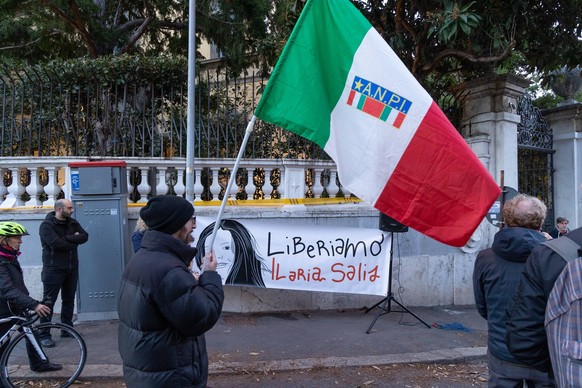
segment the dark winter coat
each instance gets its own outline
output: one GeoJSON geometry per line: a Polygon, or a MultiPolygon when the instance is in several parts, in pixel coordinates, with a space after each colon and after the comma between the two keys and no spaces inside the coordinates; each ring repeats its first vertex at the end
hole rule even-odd
{"type": "Polygon", "coordinates": [[[553,227],[548,233],[552,238],[559,238],[566,235],[568,232],[568,231],[565,233],[561,233],[561,232],[557,227],[553,227]]]}
{"type": "Polygon", "coordinates": [[[118,302],[119,323],[119,349],[123,362],[124,378],[128,388],[205,387],[208,376],[208,360],[204,334],[214,326],[221,314],[224,296],[221,278],[216,271],[205,271],[197,282],[187,268],[197,250],[171,236],[157,231],[149,230],[143,237],[141,248],[128,263],[122,278],[118,302]]]}
{"type": "Polygon", "coordinates": [[[131,236],[133,249],[134,253],[138,251],[140,249],[142,240],[145,233],[145,231],[134,231],[131,236]]]}
{"type": "Polygon", "coordinates": [[[78,255],[77,246],[88,241],[88,234],[75,219],[71,218],[64,221],[58,220],[55,216],[55,211],[48,213],[45,219],[40,225],[39,232],[42,248],[43,271],[60,270],[68,270],[78,268],[78,255]],[[77,231],[80,234],[76,235],[77,231]]]}
{"type": "Polygon", "coordinates": [[[10,317],[8,316],[16,315],[22,311],[29,310],[34,310],[39,303],[38,301],[30,297],[27,287],[25,286],[22,269],[17,258],[18,253],[8,247],[0,247],[0,318],[10,317]]]}
{"type": "Polygon", "coordinates": [[[506,305],[511,299],[516,289],[527,258],[533,249],[546,240],[540,232],[519,227],[511,227],[502,229],[496,234],[491,248],[481,251],[476,258],[473,276],[473,282],[476,305],[480,315],[487,319],[488,327],[488,349],[496,358],[513,363],[518,363],[508,350],[505,341],[505,319],[506,305]]]}
{"type": "MultiPolygon", "coordinates": [[[[512,355],[522,363],[543,371],[551,371],[551,365],[544,322],[547,301],[555,282],[567,263],[561,256],[545,245],[541,245],[533,250],[527,261],[515,295],[507,307],[506,326],[506,340],[508,348],[512,355]]],[[[582,246],[582,227],[570,232],[567,236],[582,246]]]]}

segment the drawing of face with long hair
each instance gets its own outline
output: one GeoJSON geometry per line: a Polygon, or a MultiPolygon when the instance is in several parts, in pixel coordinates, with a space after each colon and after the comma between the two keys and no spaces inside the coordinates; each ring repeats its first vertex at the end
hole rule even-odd
{"type": "MultiPolygon", "coordinates": [[[[215,253],[217,257],[218,264],[216,270],[223,279],[227,279],[228,276],[232,268],[235,258],[235,249],[230,232],[219,228],[217,232],[214,245],[215,253]]],[[[205,245],[205,250],[209,252],[210,248],[206,242],[205,245]]]]}
{"type": "MultiPolygon", "coordinates": [[[[256,243],[254,238],[243,224],[235,220],[229,219],[224,219],[220,223],[214,243],[214,249],[219,263],[217,270],[225,284],[251,285],[252,286],[265,287],[262,273],[263,271],[262,258],[256,247],[256,243]]],[[[196,247],[198,251],[196,255],[196,263],[200,268],[202,264],[202,259],[207,251],[211,248],[206,243],[207,238],[210,237],[214,227],[214,222],[201,231],[196,247]]]]}

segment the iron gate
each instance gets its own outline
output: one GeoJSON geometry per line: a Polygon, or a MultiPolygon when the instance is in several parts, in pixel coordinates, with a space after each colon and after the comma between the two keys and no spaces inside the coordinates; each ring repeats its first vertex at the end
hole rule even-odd
{"type": "Polygon", "coordinates": [[[530,97],[526,95],[518,100],[517,114],[521,115],[521,121],[517,128],[518,144],[518,192],[526,194],[536,196],[546,204],[548,210],[543,230],[550,230],[554,225],[554,210],[553,153],[553,137],[552,130],[547,124],[541,113],[540,109],[534,106],[530,97]]]}

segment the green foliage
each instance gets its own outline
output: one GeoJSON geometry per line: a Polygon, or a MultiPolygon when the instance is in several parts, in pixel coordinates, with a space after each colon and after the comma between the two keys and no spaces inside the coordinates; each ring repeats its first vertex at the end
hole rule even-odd
{"type": "MultiPolygon", "coordinates": [[[[495,0],[472,1],[436,0],[419,1],[389,0],[352,0],[441,106],[453,110],[458,103],[449,88],[468,79],[492,72],[530,74],[535,71],[546,82],[551,71],[569,63],[582,64],[581,2],[517,0],[508,3],[495,0]]],[[[149,82],[159,85],[186,86],[188,2],[170,2],[163,0],[147,0],[143,2],[119,2],[104,1],[82,0],[0,0],[0,49],[0,68],[17,69],[23,68],[41,83],[59,79],[64,90],[85,83],[105,86],[149,82]]],[[[305,4],[305,0],[198,0],[197,5],[197,43],[203,38],[214,44],[221,53],[231,79],[252,65],[267,74],[278,58],[305,4]]],[[[240,90],[234,90],[235,99],[229,92],[214,91],[208,84],[199,84],[198,91],[205,100],[200,112],[230,127],[244,126],[247,101],[240,90]]],[[[293,144],[272,128],[255,130],[257,138],[265,137],[258,144],[293,144]]],[[[310,150],[294,145],[269,151],[275,156],[311,154],[310,150]]],[[[545,107],[554,106],[562,99],[546,92],[538,101],[545,107]]],[[[163,101],[164,114],[177,116],[178,108],[176,102],[163,101]]],[[[226,156],[240,140],[233,135],[232,144],[222,144],[226,156]]]]}
{"type": "Polygon", "coordinates": [[[457,33],[462,33],[466,36],[470,36],[473,30],[478,27],[482,18],[470,10],[475,3],[474,1],[462,6],[455,2],[450,0],[445,0],[443,12],[428,13],[428,22],[432,25],[428,35],[436,35],[439,41],[446,44],[457,38],[457,33]]]}
{"type": "Polygon", "coordinates": [[[563,101],[563,98],[559,97],[552,93],[547,93],[545,94],[540,96],[536,98],[532,101],[534,106],[538,107],[540,109],[546,109],[555,108],[559,102],[563,101]]]}
{"type": "Polygon", "coordinates": [[[92,59],[86,57],[68,60],[55,60],[42,64],[19,67],[5,63],[0,69],[0,83],[4,90],[3,103],[14,108],[4,111],[0,152],[5,155],[29,155],[35,150],[41,155],[75,155],[79,156],[100,155],[134,155],[141,152],[142,156],[158,156],[182,152],[181,131],[172,131],[171,127],[181,127],[187,99],[182,96],[187,86],[187,60],[182,57],[146,57],[123,55],[92,59]]]}
{"type": "Polygon", "coordinates": [[[451,73],[457,73],[460,81],[493,72],[515,72],[518,68],[530,73],[537,71],[545,75],[562,66],[574,67],[582,62],[582,1],[547,0],[516,0],[509,2],[494,0],[471,1],[448,0],[407,1],[403,0],[352,0],[386,40],[416,77],[423,82],[429,74],[439,77],[451,73]]]}
{"type": "MultiPolygon", "coordinates": [[[[187,63],[185,58],[165,56],[156,57],[123,55],[96,58],[82,58],[20,67],[13,65],[0,66],[0,86],[3,91],[3,105],[13,108],[3,110],[0,128],[0,155],[13,156],[29,156],[35,153],[41,156],[73,155],[80,156],[93,156],[184,157],[186,153],[187,89],[187,63]]],[[[236,158],[245,133],[245,129],[256,105],[256,92],[265,81],[259,77],[233,78],[224,71],[216,72],[198,69],[195,93],[195,152],[197,158],[236,158]]],[[[277,158],[328,159],[320,148],[305,139],[263,122],[257,125],[245,150],[245,158],[277,158]]]]}
{"type": "MultiPolygon", "coordinates": [[[[188,1],[147,0],[142,2],[77,0],[0,0],[0,7],[3,11],[0,17],[0,56],[33,63],[42,62],[57,58],[65,59],[82,57],[97,58],[103,56],[128,54],[156,56],[160,53],[181,55],[186,56],[188,45],[188,1]]],[[[274,6],[270,0],[198,0],[196,17],[197,45],[204,39],[215,44],[223,52],[229,65],[238,72],[254,61],[256,56],[254,49],[256,42],[268,36],[270,16],[274,6]]]]}
{"type": "MultiPolygon", "coordinates": [[[[507,73],[520,69],[528,73],[537,71],[546,76],[553,70],[564,66],[573,67],[582,63],[582,0],[514,0],[510,2],[495,0],[470,1],[464,0],[352,0],[395,51],[412,73],[422,82],[454,74],[453,79],[458,82],[492,72],[507,73]]],[[[188,1],[147,0],[140,2],[101,0],[0,0],[0,58],[29,63],[43,63],[54,59],[89,58],[117,56],[125,54],[155,56],[161,54],[186,56],[188,44],[188,1]]],[[[253,66],[266,75],[275,63],[307,0],[197,0],[196,5],[197,44],[204,40],[213,44],[222,55],[222,65],[227,67],[231,74],[238,75],[253,66]]]]}
{"type": "MultiPolygon", "coordinates": [[[[532,82],[527,91],[530,96],[532,96],[532,104],[540,109],[547,109],[556,108],[558,104],[564,101],[564,98],[557,95],[550,88],[551,77],[542,77],[542,75],[538,73],[534,73],[529,76],[529,78],[532,82]]],[[[582,103],[582,89],[574,97],[575,100],[582,103]]]]}
{"type": "Polygon", "coordinates": [[[53,60],[43,64],[37,64],[22,68],[17,64],[5,62],[5,66],[9,71],[24,71],[30,74],[35,74],[37,82],[53,83],[53,79],[58,79],[62,88],[67,88],[86,83],[94,83],[104,85],[130,83],[146,80],[162,85],[174,85],[187,82],[187,58],[176,56],[161,56],[155,57],[123,55],[121,56],[104,56],[95,59],[84,57],[67,60],[53,60]]]}
{"type": "MultiPolygon", "coordinates": [[[[557,108],[558,104],[564,101],[564,98],[557,95],[550,91],[545,91],[537,96],[532,102],[537,107],[541,109],[546,109],[557,108]]],[[[574,95],[574,100],[582,104],[582,91],[574,95]]]]}

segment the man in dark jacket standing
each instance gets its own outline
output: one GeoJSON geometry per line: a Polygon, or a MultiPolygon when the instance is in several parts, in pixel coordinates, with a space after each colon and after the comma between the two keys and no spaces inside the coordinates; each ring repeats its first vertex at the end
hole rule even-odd
{"type": "MultiPolygon", "coordinates": [[[[521,362],[543,371],[552,371],[552,367],[549,352],[546,332],[544,324],[547,302],[556,280],[568,263],[562,256],[546,245],[542,245],[533,250],[527,261],[516,292],[507,309],[506,323],[507,331],[506,339],[508,347],[513,356],[521,362]]],[[[569,238],[577,244],[582,246],[582,227],[572,231],[560,239],[569,238]]]]}
{"type": "Polygon", "coordinates": [[[495,236],[492,248],[481,251],[476,258],[473,279],[476,305],[479,312],[488,322],[488,352],[489,386],[502,387],[516,387],[528,382],[527,386],[546,387],[553,387],[553,380],[551,376],[521,363],[510,354],[505,342],[505,317],[506,307],[516,289],[527,258],[532,250],[547,239],[539,230],[546,216],[546,206],[537,198],[520,194],[505,203],[503,210],[504,221],[507,226],[499,231],[495,236]]]}
{"type": "MultiPolygon", "coordinates": [[[[54,211],[49,213],[39,227],[39,233],[42,247],[43,265],[41,276],[43,284],[43,300],[55,303],[60,291],[62,300],[61,315],[61,322],[68,325],[73,326],[73,317],[75,298],[78,281],[78,255],[77,246],[88,241],[88,234],[72,216],[74,209],[72,202],[67,199],[58,199],[54,206],[54,211]]],[[[55,346],[50,333],[44,332],[40,334],[42,345],[49,348],[55,346]]],[[[49,322],[52,318],[52,312],[48,316],[41,318],[41,322],[49,322]]],[[[61,336],[68,336],[68,333],[62,332],[61,336]]]]}
{"type": "Polygon", "coordinates": [[[128,388],[205,387],[208,379],[208,359],[204,334],[214,326],[221,314],[224,297],[221,276],[216,272],[217,262],[214,252],[207,254],[204,259],[204,271],[197,281],[187,267],[196,255],[196,249],[188,245],[192,231],[195,227],[194,209],[191,203],[180,196],[163,196],[152,197],[139,213],[148,227],[142,239],[141,247],[127,265],[122,278],[118,302],[119,324],[119,349],[123,364],[124,378],[128,388]]]}
{"type": "Polygon", "coordinates": [[[549,235],[553,238],[559,238],[566,235],[566,234],[570,232],[569,228],[568,227],[569,222],[567,218],[563,217],[557,217],[556,221],[556,225],[551,231],[550,229],[549,235]]]}

